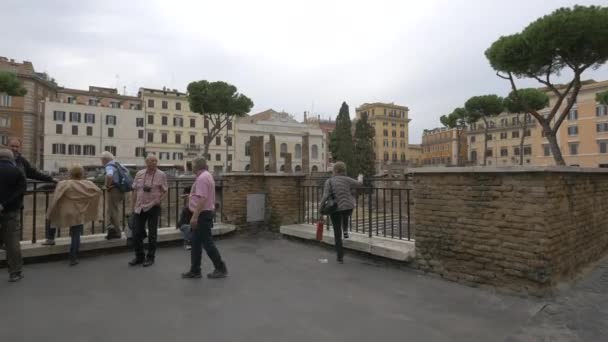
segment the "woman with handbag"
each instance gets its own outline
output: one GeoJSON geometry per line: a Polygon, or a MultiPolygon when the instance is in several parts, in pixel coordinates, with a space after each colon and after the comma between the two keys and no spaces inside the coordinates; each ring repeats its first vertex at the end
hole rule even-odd
{"type": "Polygon", "coordinates": [[[356,203],[353,194],[353,190],[363,185],[363,176],[360,174],[356,180],[346,176],[346,165],[342,162],[335,162],[333,169],[333,176],[325,182],[323,194],[321,201],[321,210],[322,214],[330,216],[333,226],[337,256],[337,261],[343,264],[343,256],[342,235],[346,239],[349,237],[348,232],[348,225],[351,215],[356,203]]]}

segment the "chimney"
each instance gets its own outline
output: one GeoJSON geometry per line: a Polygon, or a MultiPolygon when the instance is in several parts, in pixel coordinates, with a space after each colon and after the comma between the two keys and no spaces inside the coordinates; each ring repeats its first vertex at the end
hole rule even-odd
{"type": "Polygon", "coordinates": [[[304,111],[304,123],[307,123],[307,113],[308,112],[304,111]]]}

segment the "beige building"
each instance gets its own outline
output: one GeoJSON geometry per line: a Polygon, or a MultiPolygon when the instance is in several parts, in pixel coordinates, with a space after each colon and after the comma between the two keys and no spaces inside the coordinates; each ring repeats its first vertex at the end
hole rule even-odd
{"type": "Polygon", "coordinates": [[[365,103],[356,109],[356,115],[357,119],[367,115],[370,124],[374,127],[375,131],[374,147],[378,169],[385,169],[388,164],[400,164],[405,166],[407,162],[408,144],[409,131],[408,130],[410,119],[408,118],[409,114],[409,108],[405,106],[400,106],[393,103],[365,103]]]}
{"type": "MultiPolygon", "coordinates": [[[[458,165],[458,131],[454,128],[441,127],[430,130],[424,130],[422,138],[422,151],[421,162],[423,166],[449,166],[458,165]]],[[[467,138],[466,140],[466,132],[461,132],[460,139],[461,140],[460,149],[461,161],[466,164],[467,138]]]]}
{"type": "Polygon", "coordinates": [[[418,167],[422,165],[423,149],[421,144],[408,144],[407,163],[409,168],[410,167],[418,167]]]}
{"type": "MultiPolygon", "coordinates": [[[[204,144],[208,141],[207,128],[210,123],[201,115],[190,111],[188,95],[177,90],[140,88],[139,95],[143,103],[143,108],[146,114],[145,127],[145,144],[146,152],[155,153],[159,158],[160,164],[184,165],[186,161],[204,154],[204,144]]],[[[233,147],[234,131],[233,123],[228,123],[225,129],[216,137],[210,143],[207,157],[210,170],[218,173],[225,170],[226,164],[230,165],[234,151],[233,147]]]]}
{"type": "MultiPolygon", "coordinates": [[[[586,80],[577,98],[577,102],[566,119],[562,124],[558,132],[558,143],[567,165],[574,165],[584,167],[608,167],[608,107],[597,103],[595,99],[597,93],[608,91],[608,81],[596,82],[586,80]]],[[[524,165],[535,165],[542,166],[555,165],[547,140],[544,136],[542,128],[535,119],[529,116],[519,115],[519,121],[516,114],[504,113],[490,120],[488,136],[487,166],[502,166],[519,165],[521,152],[524,157],[524,165]],[[523,150],[520,146],[522,135],[524,139],[523,150]],[[525,132],[523,126],[525,116],[527,121],[525,132]]],[[[478,123],[471,126],[468,135],[469,149],[468,153],[471,161],[474,165],[483,165],[483,144],[484,128],[483,123],[478,123]]],[[[538,113],[546,116],[556,100],[555,96],[549,92],[550,106],[538,113]]]]}

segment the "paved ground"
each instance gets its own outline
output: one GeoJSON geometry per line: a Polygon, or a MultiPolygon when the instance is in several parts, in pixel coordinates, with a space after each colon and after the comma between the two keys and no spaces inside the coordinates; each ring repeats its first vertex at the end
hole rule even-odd
{"type": "Polygon", "coordinates": [[[14,285],[0,280],[0,341],[183,341],[194,338],[209,341],[371,341],[383,338],[389,341],[505,341],[545,341],[543,333],[563,333],[560,338],[579,338],[586,341],[602,341],[597,322],[583,322],[581,315],[603,314],[605,326],[606,295],[601,293],[608,281],[607,265],[589,282],[599,287],[585,285],[547,307],[544,302],[494,294],[486,290],[475,289],[421,275],[408,269],[401,269],[347,254],[345,265],[336,264],[331,250],[297,242],[257,237],[240,236],[219,241],[218,245],[228,263],[232,275],[225,280],[181,280],[178,275],[187,267],[188,255],[180,248],[164,248],[159,251],[157,264],[148,269],[127,267],[131,255],[126,253],[86,258],[74,269],[61,262],[26,265],[26,279],[14,285]],[[578,331],[593,329],[598,333],[568,335],[557,323],[574,321],[578,331]],[[329,263],[318,262],[326,257],[329,263]]]}

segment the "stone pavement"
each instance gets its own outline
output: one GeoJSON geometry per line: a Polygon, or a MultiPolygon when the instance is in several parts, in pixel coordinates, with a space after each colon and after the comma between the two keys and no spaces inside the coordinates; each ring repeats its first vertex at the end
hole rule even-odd
{"type": "MultiPolygon", "coordinates": [[[[80,265],[70,269],[65,261],[26,265],[24,278],[21,283],[11,284],[0,278],[0,341],[184,341],[188,340],[223,341],[372,341],[381,338],[392,341],[534,341],[528,337],[561,331],[558,323],[573,320],[577,330],[572,336],[584,341],[602,341],[594,338],[605,332],[605,306],[606,265],[578,287],[548,305],[543,301],[496,294],[488,290],[471,288],[424,275],[412,270],[348,254],[344,265],[337,264],[332,250],[314,245],[260,235],[236,237],[220,240],[218,245],[228,264],[231,277],[221,280],[181,280],[179,274],[187,268],[188,254],[179,247],[163,248],[158,251],[157,262],[152,268],[128,268],[129,252],[81,259],[80,265]],[[598,333],[581,334],[587,328],[598,333]]],[[[571,332],[574,327],[565,325],[571,332]]]]}

